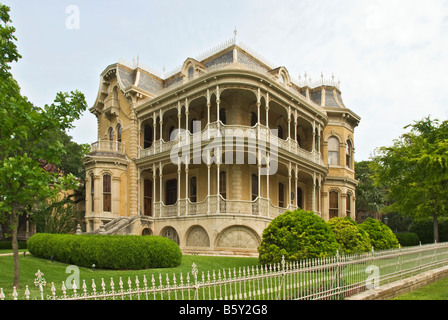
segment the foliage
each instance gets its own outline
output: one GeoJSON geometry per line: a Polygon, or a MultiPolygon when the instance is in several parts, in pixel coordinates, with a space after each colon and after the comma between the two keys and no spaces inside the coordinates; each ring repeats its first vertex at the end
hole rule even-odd
{"type": "Polygon", "coordinates": [[[383,250],[395,248],[398,248],[399,244],[397,239],[395,235],[389,227],[383,223],[371,218],[367,218],[363,223],[359,224],[359,227],[368,233],[371,240],[371,245],[377,250],[383,250]]]}
{"type": "Polygon", "coordinates": [[[178,266],[181,262],[182,254],[177,244],[170,239],[159,236],[147,236],[115,235],[111,236],[107,235],[84,235],[62,234],[49,234],[39,233],[32,236],[27,243],[29,252],[35,256],[47,259],[53,259],[57,261],[84,267],[91,267],[94,263],[96,268],[120,270],[127,269],[165,268],[178,266]]]}
{"type": "Polygon", "coordinates": [[[397,233],[395,234],[401,246],[415,246],[419,245],[420,241],[420,239],[418,235],[415,233],[408,232],[404,233],[397,233]]]}
{"type": "MultiPolygon", "coordinates": [[[[416,233],[423,244],[434,243],[434,232],[433,221],[430,219],[419,219],[413,221],[409,227],[409,232],[416,233]]],[[[439,239],[440,242],[444,242],[448,241],[448,218],[441,218],[438,225],[439,239]]]]}
{"type": "Polygon", "coordinates": [[[433,218],[435,232],[434,237],[438,240],[437,218],[446,216],[448,211],[448,121],[433,120],[429,117],[404,128],[411,130],[397,139],[391,147],[383,147],[378,150],[378,156],[375,157],[373,162],[374,178],[377,184],[387,189],[390,205],[385,208],[385,212],[399,212],[404,215],[419,219],[423,219],[429,217],[433,218]]]}
{"type": "Polygon", "coordinates": [[[75,231],[78,223],[81,224],[83,217],[83,213],[79,211],[75,202],[66,197],[62,199],[54,198],[44,201],[38,204],[31,216],[31,221],[35,224],[37,232],[46,233],[71,233],[75,231]]]}
{"type": "MultiPolygon", "coordinates": [[[[0,243],[0,249],[12,249],[12,244],[10,240],[1,240],[0,243]]],[[[18,245],[19,249],[25,249],[27,248],[26,241],[18,241],[18,245]]]]}
{"type": "Polygon", "coordinates": [[[333,231],[335,235],[337,241],[339,245],[339,250],[343,253],[349,254],[356,253],[367,252],[371,250],[371,241],[368,234],[355,223],[352,219],[348,218],[337,217],[329,220],[328,223],[333,231]]]}
{"type": "Polygon", "coordinates": [[[81,114],[87,107],[84,95],[76,90],[69,93],[57,93],[54,102],[41,108],[34,106],[26,97],[22,96],[19,86],[10,72],[10,63],[19,61],[20,55],[14,42],[18,39],[14,35],[15,29],[10,24],[9,7],[0,4],[0,150],[0,213],[0,221],[9,220],[9,226],[12,231],[12,240],[15,263],[14,272],[15,276],[14,285],[19,287],[19,265],[17,241],[18,216],[26,214],[36,201],[41,201],[63,190],[71,189],[77,185],[74,174],[60,175],[51,168],[60,166],[66,151],[60,137],[55,132],[64,131],[73,127],[73,121],[80,118],[81,114]]]}
{"type": "Polygon", "coordinates": [[[356,207],[358,211],[364,211],[368,213],[377,213],[384,207],[385,203],[385,192],[384,188],[375,185],[374,181],[372,177],[373,172],[371,166],[371,161],[362,161],[360,162],[355,162],[355,177],[359,182],[359,183],[356,189],[356,207]]]}
{"type": "Polygon", "coordinates": [[[288,211],[274,219],[263,232],[262,241],[258,249],[260,264],[280,262],[283,255],[288,262],[289,261],[318,257],[323,257],[335,254],[338,247],[335,236],[329,225],[321,218],[312,212],[300,210],[288,211]]]}

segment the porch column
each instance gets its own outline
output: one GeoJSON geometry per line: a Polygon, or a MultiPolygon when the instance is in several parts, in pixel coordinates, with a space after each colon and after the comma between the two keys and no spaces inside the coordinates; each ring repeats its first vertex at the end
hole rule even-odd
{"type": "Polygon", "coordinates": [[[207,122],[207,127],[206,125],[207,131],[207,138],[210,139],[210,127],[209,129],[210,121],[210,109],[211,105],[210,98],[210,91],[211,90],[207,89],[207,122]]]}
{"type": "Polygon", "coordinates": [[[159,162],[159,198],[160,202],[159,211],[159,217],[163,216],[162,215],[163,199],[163,172],[162,174],[163,168],[161,162],[159,162]]]}
{"type": "Polygon", "coordinates": [[[289,163],[288,178],[288,210],[290,210],[291,204],[291,192],[292,194],[291,187],[291,162],[289,163]]]}
{"type": "Polygon", "coordinates": [[[221,164],[217,163],[217,212],[215,213],[219,214],[220,212],[220,179],[220,165],[221,164]]]}
{"type": "Polygon", "coordinates": [[[156,167],[154,163],[153,166],[153,182],[152,187],[153,197],[152,201],[154,202],[150,205],[152,205],[152,210],[151,214],[155,216],[155,212],[156,194],[156,167]]]}
{"type": "Polygon", "coordinates": [[[189,207],[188,205],[189,203],[188,198],[189,200],[189,187],[188,189],[189,183],[189,168],[188,164],[189,163],[185,164],[185,212],[186,210],[185,215],[188,215],[189,209],[188,211],[189,207]]]}
{"type": "Polygon", "coordinates": [[[207,160],[207,176],[208,180],[207,197],[207,214],[210,214],[210,162],[211,161],[207,160]]]}
{"type": "Polygon", "coordinates": [[[176,215],[180,216],[180,187],[181,169],[181,164],[179,161],[178,166],[177,174],[178,173],[177,189],[177,200],[176,202],[177,204],[178,214],[176,215]]]}
{"type": "Polygon", "coordinates": [[[159,121],[159,125],[160,141],[160,152],[162,152],[162,141],[163,139],[162,134],[163,122],[162,115],[162,111],[160,110],[159,114],[160,116],[159,121]]]}

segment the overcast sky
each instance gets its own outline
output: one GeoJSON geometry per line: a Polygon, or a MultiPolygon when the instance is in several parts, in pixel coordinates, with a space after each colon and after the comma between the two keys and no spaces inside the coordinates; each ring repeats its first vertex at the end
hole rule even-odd
{"type": "MultiPolygon", "coordinates": [[[[277,0],[178,1],[52,0],[0,0],[11,8],[11,15],[18,40],[17,45],[23,58],[13,65],[13,75],[22,87],[22,93],[38,106],[52,102],[58,91],[79,90],[85,94],[90,108],[95,101],[99,86],[99,75],[106,67],[122,58],[129,61],[139,56],[140,62],[162,72],[164,68],[169,71],[181,65],[187,57],[195,57],[233,37],[233,30],[237,28],[237,43],[242,42],[276,66],[286,66],[293,81],[306,72],[317,80],[322,72],[327,78],[334,74],[341,82],[342,95],[345,105],[363,118],[355,133],[355,161],[368,160],[375,148],[388,145],[403,132],[403,126],[430,115],[445,121],[448,116],[448,1],[438,0],[421,1],[411,0],[277,0]],[[75,13],[70,6],[79,9],[79,26],[73,18],[75,13]]],[[[87,111],[70,133],[77,143],[91,143],[97,140],[96,118],[87,111]]]]}

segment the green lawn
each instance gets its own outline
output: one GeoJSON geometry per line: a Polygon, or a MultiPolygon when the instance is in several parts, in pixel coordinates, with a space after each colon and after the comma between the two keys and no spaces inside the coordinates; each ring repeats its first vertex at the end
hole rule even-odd
{"type": "Polygon", "coordinates": [[[448,300],[448,278],[446,278],[441,280],[421,288],[417,290],[397,297],[392,300],[448,300]]]}
{"type": "MultiPolygon", "coordinates": [[[[90,287],[92,283],[93,278],[99,291],[102,278],[103,278],[108,288],[112,277],[117,289],[119,280],[121,276],[126,290],[128,287],[127,282],[129,277],[134,282],[137,275],[140,282],[140,286],[143,286],[143,277],[145,274],[149,287],[151,284],[151,278],[153,274],[158,286],[160,274],[165,281],[167,273],[171,282],[175,273],[178,282],[181,272],[185,280],[188,272],[191,278],[192,263],[196,263],[200,278],[203,270],[207,277],[207,271],[220,270],[231,268],[233,274],[233,268],[246,267],[258,264],[258,258],[246,257],[223,257],[191,255],[184,255],[181,264],[175,268],[136,270],[94,270],[90,268],[79,268],[80,274],[80,281],[85,280],[88,287],[90,287]]],[[[38,270],[44,273],[44,277],[47,283],[47,290],[46,294],[50,294],[49,287],[53,281],[59,293],[63,282],[72,274],[70,272],[66,273],[68,265],[63,263],[37,258],[28,253],[24,257],[22,252],[20,255],[20,266],[21,286],[19,290],[19,299],[24,299],[25,285],[28,285],[33,297],[38,296],[38,289],[34,286],[35,274],[38,270]]],[[[13,256],[0,256],[0,285],[7,299],[11,299],[13,276],[13,256]]]]}

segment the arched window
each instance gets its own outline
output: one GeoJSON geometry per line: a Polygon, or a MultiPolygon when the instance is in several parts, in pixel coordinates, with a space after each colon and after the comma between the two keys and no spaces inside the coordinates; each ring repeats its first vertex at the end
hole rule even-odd
{"type": "Polygon", "coordinates": [[[113,137],[113,128],[109,128],[108,135],[108,137],[109,141],[113,141],[114,140],[113,137]]]}
{"type": "Polygon", "coordinates": [[[189,79],[193,78],[194,74],[194,70],[193,66],[190,66],[188,70],[188,77],[189,79]]]}
{"type": "Polygon", "coordinates": [[[106,212],[111,212],[111,177],[109,174],[105,174],[104,176],[103,174],[103,211],[106,212]]]}
{"type": "Polygon", "coordinates": [[[328,164],[331,165],[339,165],[339,140],[335,137],[330,137],[328,141],[328,164]]]}
{"type": "Polygon", "coordinates": [[[252,174],[251,178],[252,190],[252,201],[253,201],[258,197],[259,189],[258,180],[258,176],[256,174],[252,174]]]}
{"type": "Polygon", "coordinates": [[[172,205],[176,203],[177,201],[177,179],[167,180],[165,187],[165,204],[168,205],[172,205]]]}
{"type": "Polygon", "coordinates": [[[283,183],[279,183],[278,188],[278,206],[283,208],[285,204],[285,198],[284,185],[283,183]]]}
{"type": "Polygon", "coordinates": [[[148,124],[147,123],[144,127],[144,149],[149,148],[152,146],[153,140],[153,127],[148,124]]]}
{"type": "Polygon", "coordinates": [[[352,166],[352,146],[350,141],[348,140],[347,139],[346,146],[346,166],[349,168],[353,167],[352,166]]]}
{"type": "Polygon", "coordinates": [[[191,177],[190,180],[190,201],[193,202],[197,202],[197,178],[195,177],[191,177]]]}
{"type": "Polygon", "coordinates": [[[330,191],[329,194],[329,217],[330,219],[336,217],[338,217],[339,209],[339,193],[336,191],[330,191]]]}
{"type": "Polygon", "coordinates": [[[117,140],[118,142],[122,142],[122,128],[120,124],[118,124],[117,129],[117,140]]]}
{"type": "Polygon", "coordinates": [[[225,125],[227,124],[226,121],[226,112],[224,108],[221,108],[219,112],[219,117],[221,122],[225,125]]]}
{"type": "Polygon", "coordinates": [[[351,211],[352,203],[351,198],[352,198],[350,193],[347,193],[346,202],[346,216],[349,217],[351,216],[351,213],[352,209],[351,211]]]}

